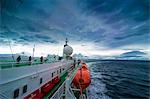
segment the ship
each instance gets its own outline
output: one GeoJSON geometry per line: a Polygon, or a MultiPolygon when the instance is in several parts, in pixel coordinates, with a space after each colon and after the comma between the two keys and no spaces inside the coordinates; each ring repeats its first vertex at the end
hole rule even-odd
{"type": "Polygon", "coordinates": [[[72,57],[73,49],[69,44],[68,46],[68,41],[67,38],[63,49],[63,53],[62,57],[54,55],[46,58],[41,57],[37,63],[37,59],[36,59],[29,57],[29,61],[20,61],[20,56],[18,57],[16,61],[10,62],[6,61],[0,62],[0,99],[88,99],[88,87],[91,83],[90,72],[89,72],[87,64],[82,60],[72,57]]]}

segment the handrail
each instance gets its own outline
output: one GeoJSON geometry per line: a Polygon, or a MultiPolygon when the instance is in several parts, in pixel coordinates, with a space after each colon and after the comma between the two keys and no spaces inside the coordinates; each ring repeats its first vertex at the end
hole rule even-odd
{"type": "Polygon", "coordinates": [[[1,92],[0,93],[0,99],[5,99],[9,99],[8,96],[1,92]],[[3,97],[4,98],[2,98],[2,97],[3,97]]]}
{"type": "MultiPolygon", "coordinates": [[[[73,92],[70,90],[72,92],[68,93],[67,91],[67,93],[63,90],[63,88],[68,87],[67,89],[69,90],[70,89],[70,85],[76,72],[77,70],[77,66],[75,66],[73,74],[71,74],[68,76],[72,78],[68,79],[67,78],[59,88],[53,95],[50,99],[60,99],[60,98],[63,94],[65,92],[65,94],[72,95],[73,95],[73,92]],[[73,77],[71,77],[72,75],[73,77]]],[[[72,68],[68,68],[70,69],[66,70],[71,72],[72,70],[72,68]]],[[[71,96],[74,98],[75,99],[75,96],[71,96]]],[[[76,62],[75,64],[77,64],[76,62]]],[[[66,89],[65,88],[65,90],[66,90],[66,89]]]]}
{"type": "Polygon", "coordinates": [[[7,68],[11,68],[25,66],[30,66],[40,64],[42,63],[37,62],[39,63],[36,62],[32,63],[28,61],[29,62],[25,61],[23,61],[19,63],[17,62],[0,62],[0,68],[2,69],[7,68]]]}
{"type": "Polygon", "coordinates": [[[63,93],[64,89],[63,89],[65,86],[65,82],[67,81],[64,81],[57,91],[56,91],[50,99],[59,99],[63,93]]]}
{"type": "Polygon", "coordinates": [[[13,64],[11,63],[15,64],[28,63],[47,63],[56,62],[57,60],[56,61],[46,62],[37,62],[27,61],[15,62],[0,62],[0,64],[13,64]]]}
{"type": "Polygon", "coordinates": [[[25,61],[17,62],[0,62],[0,69],[9,68],[17,67],[24,66],[29,66],[41,64],[48,63],[58,62],[60,60],[55,60],[55,61],[41,62],[25,61]]]}

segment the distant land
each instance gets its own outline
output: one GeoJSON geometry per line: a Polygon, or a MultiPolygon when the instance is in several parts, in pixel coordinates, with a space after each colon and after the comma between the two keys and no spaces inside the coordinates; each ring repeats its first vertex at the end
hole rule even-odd
{"type": "MultiPolygon", "coordinates": [[[[147,61],[148,60],[149,61],[150,60],[147,53],[139,51],[129,51],[131,52],[126,52],[119,55],[113,56],[101,56],[99,55],[87,56],[80,54],[82,53],[76,54],[71,55],[74,57],[74,58],[88,60],[140,60],[138,61],[143,60],[147,61]]],[[[14,54],[13,55],[15,58],[19,55],[24,56],[22,57],[27,57],[30,55],[27,53],[22,53],[24,52],[20,53],[14,54]]],[[[12,54],[0,54],[0,58],[6,57],[5,58],[7,57],[8,59],[8,56],[10,60],[12,57],[12,54]]]]}
{"type": "Polygon", "coordinates": [[[92,56],[89,58],[95,59],[108,60],[150,60],[148,55],[149,54],[144,52],[138,51],[128,51],[130,52],[126,52],[119,55],[113,56],[100,56],[98,55],[92,56]]]}

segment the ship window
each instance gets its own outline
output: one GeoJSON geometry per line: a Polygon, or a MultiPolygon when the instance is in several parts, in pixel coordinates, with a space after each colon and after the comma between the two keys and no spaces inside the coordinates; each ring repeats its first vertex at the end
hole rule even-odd
{"type": "Polygon", "coordinates": [[[24,85],[23,88],[23,93],[26,93],[27,91],[27,85],[24,85]]]}
{"type": "Polygon", "coordinates": [[[60,68],[60,72],[61,74],[61,70],[60,68]]]}
{"type": "Polygon", "coordinates": [[[14,92],[14,98],[17,98],[19,95],[19,89],[16,89],[14,92]]]}
{"type": "Polygon", "coordinates": [[[54,76],[52,72],[52,78],[54,76]]]}
{"type": "Polygon", "coordinates": [[[42,84],[43,80],[44,79],[40,78],[40,84],[42,84]]]}

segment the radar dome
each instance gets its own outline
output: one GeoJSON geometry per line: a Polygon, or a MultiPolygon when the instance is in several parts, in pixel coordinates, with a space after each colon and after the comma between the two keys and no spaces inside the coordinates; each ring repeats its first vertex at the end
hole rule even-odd
{"type": "Polygon", "coordinates": [[[65,46],[63,50],[63,54],[68,55],[66,56],[70,56],[73,52],[73,48],[67,45],[68,46],[65,46]]]}

